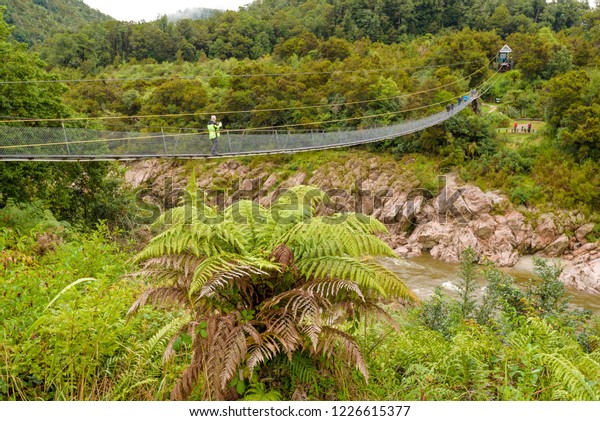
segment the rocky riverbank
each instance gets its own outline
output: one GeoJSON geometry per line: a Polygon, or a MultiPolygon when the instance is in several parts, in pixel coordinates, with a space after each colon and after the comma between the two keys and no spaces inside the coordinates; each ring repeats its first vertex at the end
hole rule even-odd
{"type": "MultiPolygon", "coordinates": [[[[597,242],[589,242],[586,238],[595,227],[578,212],[540,213],[533,209],[516,209],[506,197],[497,192],[485,192],[476,186],[461,182],[456,174],[451,173],[441,177],[436,188],[425,189],[417,177],[405,168],[407,163],[373,156],[367,159],[354,157],[346,160],[321,163],[314,171],[295,171],[283,170],[271,161],[248,165],[232,160],[204,164],[196,174],[198,186],[208,191],[208,199],[225,204],[241,198],[250,198],[266,205],[284,189],[300,184],[314,185],[327,192],[332,199],[330,203],[322,205],[318,212],[329,214],[342,211],[355,211],[374,216],[386,224],[390,233],[388,241],[400,257],[412,257],[429,252],[434,258],[449,262],[457,262],[462,251],[470,245],[483,260],[487,259],[501,266],[514,266],[521,255],[533,254],[545,257],[562,257],[565,268],[561,277],[566,284],[591,292],[600,293],[600,250],[597,242]]],[[[186,184],[190,171],[179,164],[165,161],[142,161],[129,166],[125,177],[133,187],[145,187],[143,195],[153,196],[154,203],[174,204],[186,184]]]]}

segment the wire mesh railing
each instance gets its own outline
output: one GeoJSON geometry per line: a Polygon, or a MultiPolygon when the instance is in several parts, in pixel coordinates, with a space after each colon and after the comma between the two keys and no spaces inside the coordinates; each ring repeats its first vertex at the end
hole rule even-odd
{"type": "Polygon", "coordinates": [[[187,132],[169,133],[163,131],[151,133],[94,130],[85,128],[53,127],[33,127],[0,125],[0,160],[34,160],[45,161],[68,160],[128,160],[161,157],[184,158],[202,158],[289,153],[336,148],[364,144],[398,137],[419,131],[438,124],[452,117],[470,104],[477,96],[470,96],[449,110],[442,111],[422,118],[379,127],[348,130],[316,130],[299,133],[280,129],[258,132],[223,131],[218,141],[218,155],[211,154],[212,142],[205,133],[191,133],[187,132]]]}

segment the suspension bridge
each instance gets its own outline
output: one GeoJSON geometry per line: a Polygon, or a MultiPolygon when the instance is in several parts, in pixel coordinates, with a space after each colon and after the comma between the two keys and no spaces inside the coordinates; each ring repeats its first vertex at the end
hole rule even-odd
{"type": "MultiPolygon", "coordinates": [[[[199,159],[294,153],[356,146],[404,136],[439,124],[453,117],[473,103],[494,85],[497,72],[479,85],[478,89],[484,88],[480,94],[477,89],[454,100],[418,107],[413,110],[436,107],[443,110],[423,117],[382,126],[352,129],[295,130],[293,125],[258,129],[237,130],[222,130],[218,143],[218,154],[211,154],[211,142],[206,131],[162,129],[158,132],[120,131],[101,130],[89,128],[69,127],[75,119],[69,119],[67,124],[56,119],[40,120],[0,120],[0,161],[120,161],[156,158],[199,159]],[[34,121],[56,126],[50,127],[31,126],[34,121]]],[[[487,68],[487,64],[464,78],[465,79],[487,68]]]]}
{"type": "Polygon", "coordinates": [[[441,123],[454,116],[478,98],[471,94],[450,110],[446,110],[421,118],[379,127],[349,130],[317,130],[298,132],[276,129],[260,131],[223,130],[219,139],[219,153],[215,155],[211,154],[211,144],[206,133],[168,133],[164,131],[152,133],[145,133],[129,131],[106,131],[82,128],[52,127],[0,126],[0,161],[90,161],[113,160],[134,160],[154,158],[177,158],[181,159],[214,158],[291,153],[320,150],[360,145],[398,137],[423,130],[441,123]]]}

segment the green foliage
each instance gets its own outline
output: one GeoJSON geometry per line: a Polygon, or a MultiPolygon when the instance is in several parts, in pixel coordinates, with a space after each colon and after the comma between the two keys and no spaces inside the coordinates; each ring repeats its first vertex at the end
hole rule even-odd
{"type": "Polygon", "coordinates": [[[10,228],[20,234],[53,231],[61,231],[68,227],[66,223],[57,221],[53,214],[48,210],[43,208],[40,202],[34,202],[26,204],[16,204],[13,199],[8,199],[5,207],[0,210],[0,226],[10,228]]]}
{"type": "Polygon", "coordinates": [[[43,400],[88,399],[99,396],[104,370],[102,366],[107,359],[116,354],[119,344],[129,334],[122,326],[123,304],[131,294],[131,287],[128,293],[117,293],[121,287],[124,292],[128,289],[127,284],[114,281],[125,271],[124,256],[119,254],[115,246],[108,241],[106,229],[101,227],[96,231],[84,236],[77,236],[70,242],[62,244],[42,257],[33,255],[26,258],[13,258],[3,262],[4,270],[0,276],[0,335],[2,339],[2,367],[8,370],[2,377],[7,382],[7,388],[0,393],[0,397],[7,399],[39,399],[43,400]],[[79,278],[96,278],[84,283],[72,282],[79,278]]]}
{"type": "Polygon", "coordinates": [[[544,189],[532,180],[525,177],[515,177],[511,182],[512,186],[509,191],[509,196],[512,203],[519,205],[531,205],[539,202],[544,196],[544,189]]]}
{"type": "Polygon", "coordinates": [[[11,36],[16,41],[30,44],[36,44],[42,42],[54,33],[70,29],[74,30],[83,25],[93,22],[106,21],[112,19],[97,10],[93,9],[83,2],[75,0],[38,0],[34,1],[18,0],[0,0],[0,7],[5,6],[4,21],[16,27],[11,36]]]}
{"type": "Polygon", "coordinates": [[[556,130],[560,127],[561,121],[566,111],[570,108],[581,104],[581,95],[584,89],[590,82],[590,78],[587,72],[583,70],[569,72],[554,78],[545,84],[542,99],[546,114],[546,120],[551,127],[556,130]]]}
{"type": "Polygon", "coordinates": [[[7,206],[7,201],[11,198],[16,203],[24,203],[36,201],[38,207],[47,208],[60,220],[93,226],[96,221],[105,220],[114,226],[128,227],[127,209],[133,201],[132,194],[123,187],[123,181],[117,176],[122,170],[116,164],[100,163],[34,163],[6,162],[0,168],[0,206],[7,206]]]}
{"type": "Polygon", "coordinates": [[[451,316],[453,313],[455,303],[449,300],[447,296],[444,295],[440,286],[437,286],[434,290],[433,294],[431,298],[423,302],[421,313],[422,320],[425,326],[432,330],[436,331],[442,334],[446,337],[450,337],[452,324],[451,316]]]}
{"type": "MultiPolygon", "coordinates": [[[[115,166],[104,163],[74,163],[62,164],[7,162],[0,166],[0,206],[5,206],[9,197],[19,203],[38,200],[51,210],[58,219],[73,222],[87,222],[92,224],[99,219],[106,219],[115,222],[124,216],[128,200],[121,190],[121,181],[115,177],[118,172],[115,166]]],[[[0,68],[0,77],[3,81],[24,82],[20,83],[0,85],[0,115],[13,117],[34,118],[65,118],[73,115],[73,111],[63,103],[61,96],[65,89],[62,84],[52,83],[26,82],[31,81],[51,81],[57,79],[57,75],[47,72],[45,63],[21,45],[10,43],[0,38],[0,58],[3,64],[0,68]]]]}
{"type": "Polygon", "coordinates": [[[457,302],[444,296],[439,288],[419,309],[397,314],[402,328],[398,334],[385,334],[381,327],[369,330],[361,340],[365,347],[375,342],[368,359],[372,373],[370,385],[357,392],[359,396],[375,396],[379,399],[435,400],[596,400],[600,390],[595,380],[599,372],[597,344],[591,349],[580,345],[578,330],[583,330],[597,339],[600,332],[586,315],[564,308],[564,291],[556,283],[560,269],[541,261],[536,261],[536,274],[541,277],[529,290],[523,291],[514,286],[514,279],[492,266],[485,267],[483,273],[487,283],[484,296],[475,309],[476,319],[465,319],[461,310],[462,297],[457,302]]]}
{"type": "Polygon", "coordinates": [[[569,107],[563,118],[558,134],[559,141],[581,161],[590,158],[596,161],[600,161],[600,117],[600,103],[595,103],[590,106],[582,105],[577,105],[569,107]]]}
{"type": "Polygon", "coordinates": [[[459,309],[462,317],[464,320],[471,318],[475,310],[476,304],[473,296],[478,286],[477,279],[477,269],[478,257],[476,251],[469,247],[465,249],[461,255],[461,259],[459,275],[459,280],[457,285],[457,289],[459,296],[459,309]]]}

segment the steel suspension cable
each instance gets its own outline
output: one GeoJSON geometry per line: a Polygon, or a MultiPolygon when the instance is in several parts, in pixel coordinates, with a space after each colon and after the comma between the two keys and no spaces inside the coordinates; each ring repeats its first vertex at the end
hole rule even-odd
{"type": "Polygon", "coordinates": [[[295,110],[299,110],[345,106],[352,105],[366,104],[410,97],[442,89],[446,87],[454,85],[475,75],[485,70],[494,59],[493,59],[470,74],[457,79],[452,82],[432,88],[410,93],[371,100],[354,101],[342,103],[311,105],[293,107],[289,107],[262,109],[257,109],[232,111],[212,112],[186,113],[158,114],[130,116],[111,116],[89,117],[53,118],[48,119],[16,118],[15,119],[3,117],[6,120],[0,120],[0,122],[20,123],[31,122],[57,122],[80,121],[106,121],[166,117],[170,118],[189,117],[204,116],[214,114],[225,115],[249,113],[276,112],[295,110]]]}

